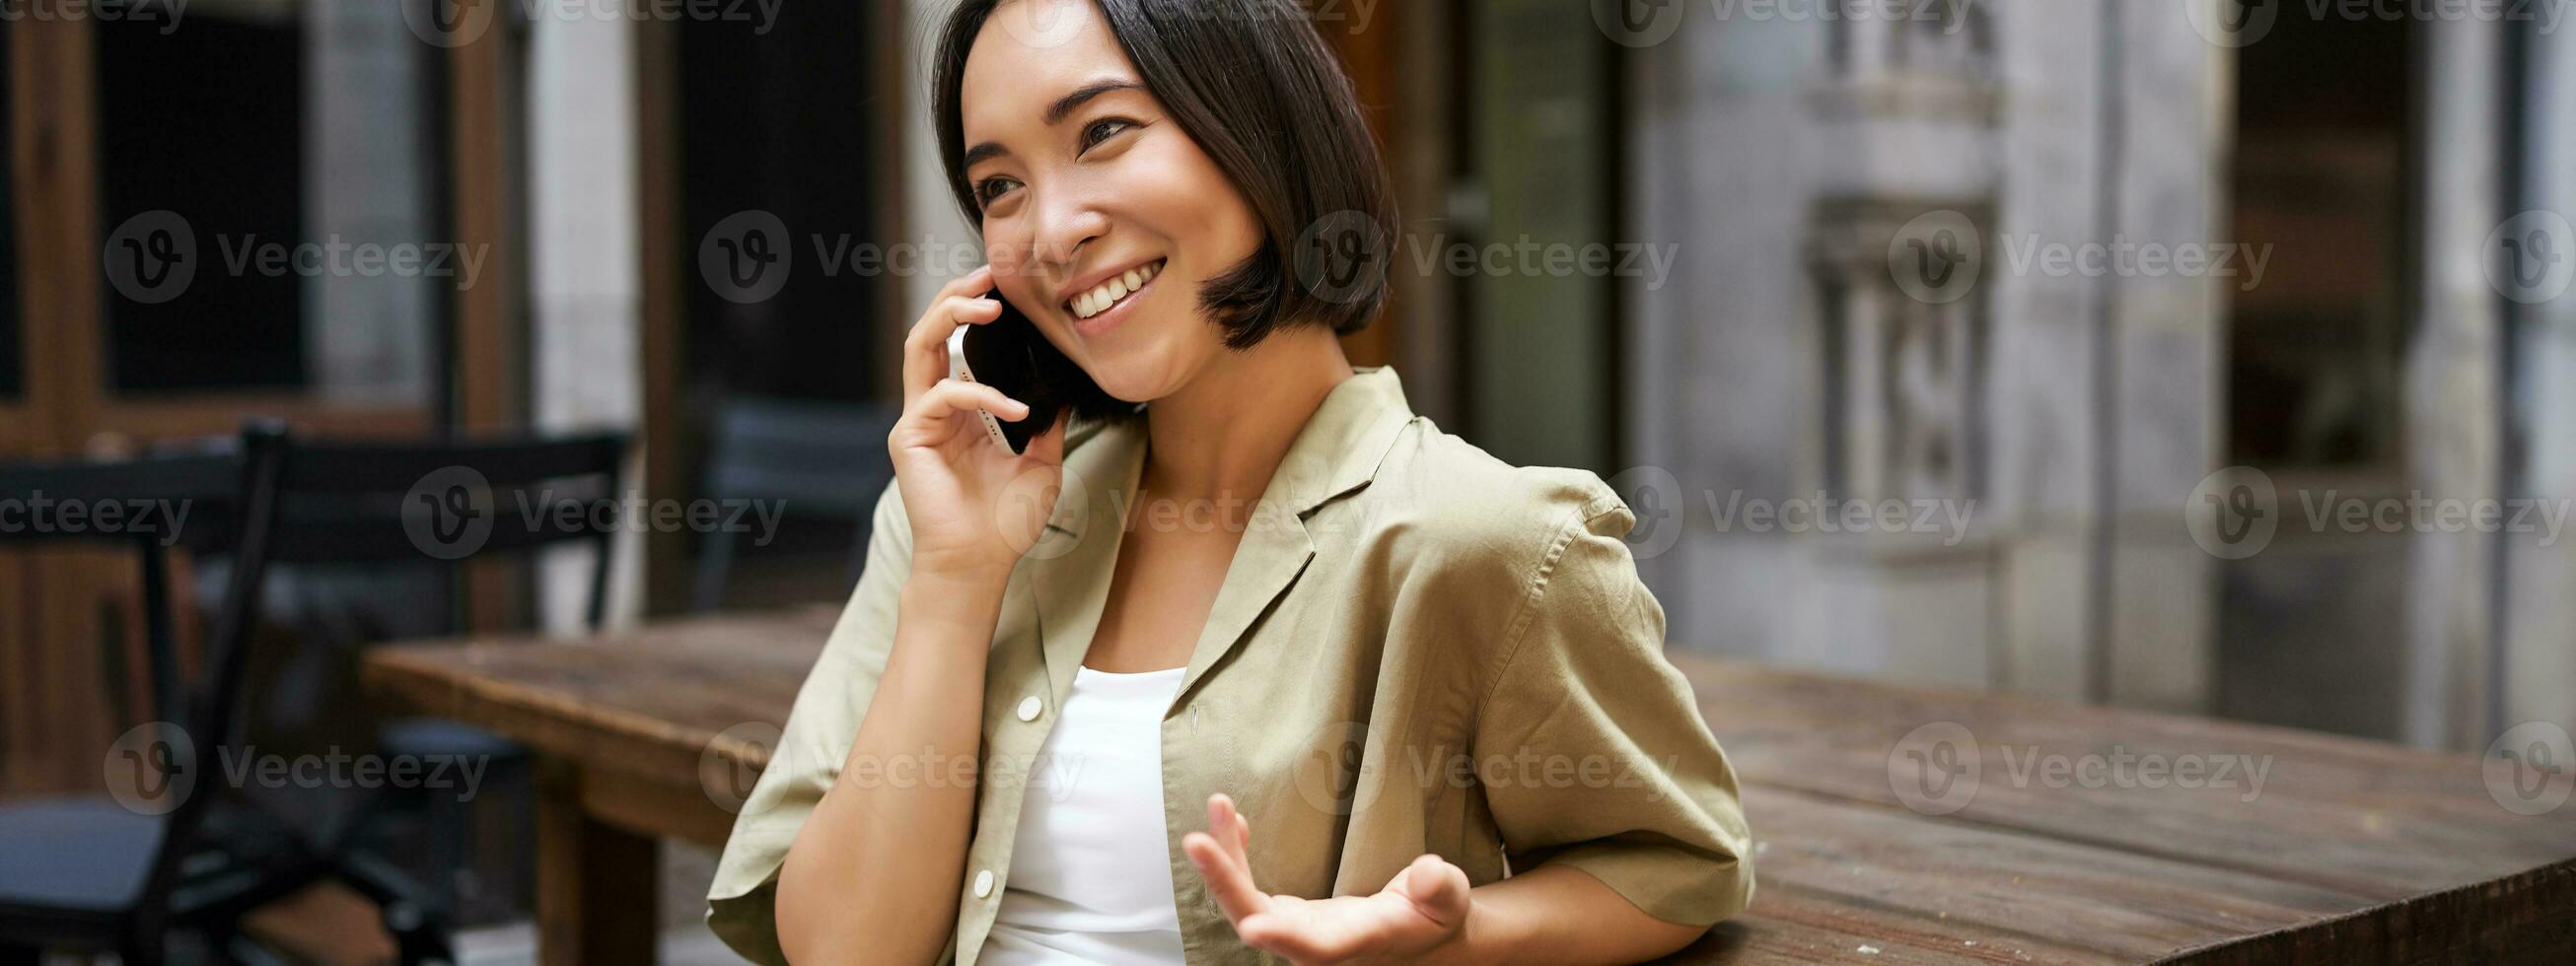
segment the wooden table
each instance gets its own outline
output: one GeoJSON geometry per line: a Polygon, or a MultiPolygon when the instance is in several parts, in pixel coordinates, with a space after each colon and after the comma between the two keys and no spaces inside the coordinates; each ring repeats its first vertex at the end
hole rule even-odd
{"type": "MultiPolygon", "coordinates": [[[[2312,733],[2090,707],[2030,698],[1890,686],[1678,654],[1712,727],[1739,767],[1757,847],[1758,893],[1751,909],[1678,958],[1692,962],[2576,962],[2576,801],[2528,816],[2504,806],[2535,787],[2545,795],[2572,780],[2562,759],[2553,774],[2475,755],[2430,753],[2312,733]]],[[[370,688],[428,712],[480,724],[532,745],[546,762],[541,783],[540,932],[546,963],[650,963],[656,839],[721,845],[737,802],[837,615],[835,607],[660,624],[611,641],[583,644],[482,641],[381,649],[367,661],[370,688]]]]}

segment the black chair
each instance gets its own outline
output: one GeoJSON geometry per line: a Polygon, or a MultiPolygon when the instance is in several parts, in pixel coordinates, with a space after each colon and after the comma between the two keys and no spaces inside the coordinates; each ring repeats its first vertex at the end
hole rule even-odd
{"type": "MultiPolygon", "coordinates": [[[[853,587],[863,569],[875,503],[894,475],[885,442],[901,412],[882,406],[740,396],[725,402],[717,419],[704,496],[715,501],[775,501],[791,518],[850,524],[855,530],[847,580],[853,587]]],[[[720,606],[735,558],[737,533],[722,531],[702,535],[694,607],[699,612],[712,612],[720,606]]]]}
{"type": "MultiPolygon", "coordinates": [[[[589,544],[595,551],[585,619],[595,633],[603,623],[627,437],[614,432],[558,438],[473,441],[442,444],[397,444],[279,439],[275,513],[264,556],[268,564],[312,567],[420,561],[446,566],[449,586],[456,586],[455,569],[468,559],[524,554],[567,544],[589,544]]],[[[408,962],[454,959],[448,932],[456,906],[454,885],[466,847],[463,815],[452,797],[394,789],[368,800],[330,851],[330,873],[358,883],[388,908],[388,922],[408,962]],[[427,833],[433,883],[420,883],[383,857],[357,845],[379,819],[418,816],[427,833]]],[[[484,729],[438,718],[404,718],[384,723],[377,742],[393,761],[480,760],[488,762],[486,788],[527,782],[527,750],[484,729]]],[[[218,534],[224,527],[190,528],[193,533],[218,534]]]]}
{"type": "Polygon", "coordinates": [[[228,506],[234,531],[226,536],[236,559],[205,649],[205,668],[193,688],[180,680],[170,599],[169,552],[185,514],[150,513],[121,522],[112,533],[31,525],[0,529],[0,544],[18,548],[77,545],[126,547],[140,558],[153,710],[179,731],[132,731],[122,740],[137,767],[125,799],[110,795],[21,800],[0,808],[0,962],[31,963],[52,948],[115,952],[128,964],[159,964],[172,931],[202,928],[219,949],[230,940],[230,925],[242,912],[279,894],[275,886],[314,864],[281,829],[252,829],[259,816],[221,811],[219,752],[237,735],[236,694],[250,641],[251,604],[258,599],[267,525],[273,519],[281,464],[274,436],[255,437],[241,451],[158,456],[124,463],[0,466],[0,500],[75,499],[90,504],[228,506]]]}

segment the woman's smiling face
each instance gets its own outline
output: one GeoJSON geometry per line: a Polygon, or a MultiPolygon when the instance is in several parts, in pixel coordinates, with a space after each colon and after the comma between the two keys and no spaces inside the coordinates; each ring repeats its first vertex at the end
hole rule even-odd
{"type": "Polygon", "coordinates": [[[1091,0],[1005,0],[982,28],[962,72],[960,95],[968,183],[976,197],[1000,295],[1024,312],[1051,341],[1113,397],[1143,403],[1170,395],[1226,352],[1222,333],[1199,305],[1202,286],[1240,266],[1260,249],[1264,235],[1257,216],[1230,179],[1162,107],[1091,0]]]}

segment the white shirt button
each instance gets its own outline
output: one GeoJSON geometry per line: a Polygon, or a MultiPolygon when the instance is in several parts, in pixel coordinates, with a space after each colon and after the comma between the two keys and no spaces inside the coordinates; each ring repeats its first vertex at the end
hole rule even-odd
{"type": "Polygon", "coordinates": [[[1036,720],[1043,708],[1041,700],[1033,695],[1024,698],[1018,705],[1016,711],[1017,717],[1024,722],[1030,722],[1036,720]]]}
{"type": "Polygon", "coordinates": [[[975,896],[980,899],[989,897],[993,889],[994,881],[994,874],[988,869],[979,872],[975,878],[973,891],[975,896]]]}

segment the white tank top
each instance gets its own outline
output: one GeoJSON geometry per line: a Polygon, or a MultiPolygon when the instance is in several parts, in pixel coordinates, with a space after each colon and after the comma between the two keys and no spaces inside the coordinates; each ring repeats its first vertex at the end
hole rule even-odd
{"type": "Polygon", "coordinates": [[[1160,724],[1182,682],[1185,667],[1135,674],[1106,673],[1080,667],[1060,715],[1031,770],[1002,899],[979,961],[997,966],[1183,963],[1161,783],[1160,724]]]}

